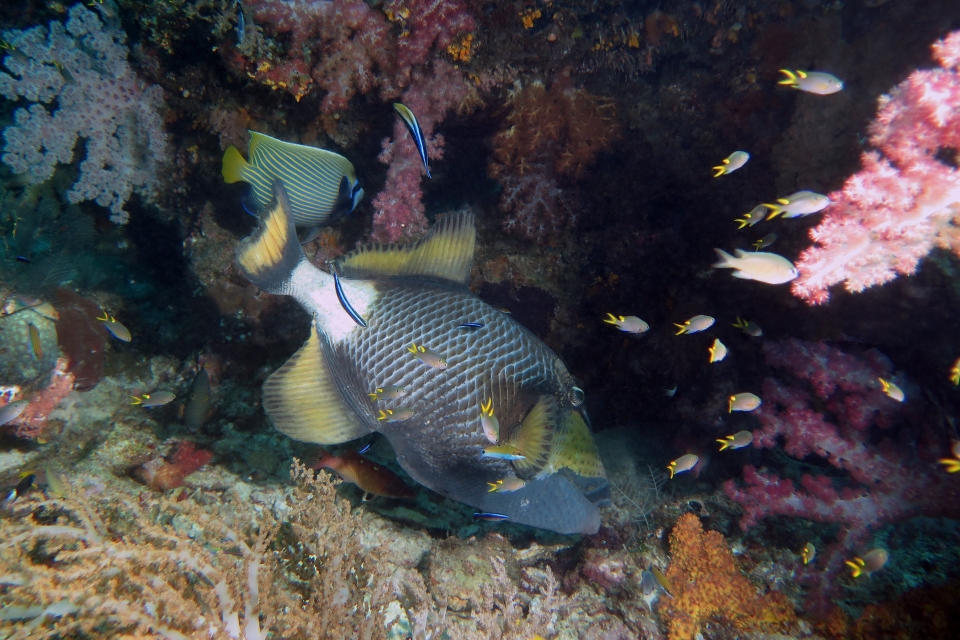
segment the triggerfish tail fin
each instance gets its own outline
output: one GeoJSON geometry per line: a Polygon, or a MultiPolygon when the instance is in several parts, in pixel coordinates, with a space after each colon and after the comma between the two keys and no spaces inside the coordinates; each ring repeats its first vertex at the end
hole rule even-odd
{"type": "Polygon", "coordinates": [[[236,147],[231,145],[224,153],[222,165],[222,175],[224,179],[229,185],[241,181],[246,181],[244,174],[245,170],[250,168],[249,163],[245,160],[240,152],[236,147]]]}
{"type": "Polygon", "coordinates": [[[430,171],[425,141],[422,130],[416,117],[410,109],[401,103],[394,103],[393,107],[408,128],[413,138],[422,161],[427,177],[433,179],[430,171]]]}
{"type": "Polygon", "coordinates": [[[279,369],[271,375],[263,386],[262,404],[276,429],[298,441],[328,445],[342,443],[368,434],[371,430],[363,426],[342,402],[324,352],[324,342],[314,325],[307,343],[279,369]]]}
{"type": "Polygon", "coordinates": [[[514,468],[521,474],[532,474],[540,470],[547,462],[558,419],[558,412],[556,399],[552,396],[543,395],[523,419],[519,427],[507,438],[507,443],[519,449],[525,457],[521,460],[513,461],[514,468]]]}
{"type": "Polygon", "coordinates": [[[249,280],[258,287],[270,293],[279,294],[285,293],[291,275],[304,258],[297,236],[285,188],[280,181],[276,179],[273,186],[273,198],[260,217],[260,227],[240,243],[237,252],[237,262],[249,280]]]}
{"type": "Polygon", "coordinates": [[[426,276],[444,279],[466,285],[469,280],[476,241],[476,232],[473,214],[466,212],[459,212],[440,219],[427,235],[416,243],[405,245],[367,245],[350,252],[335,262],[335,270],[344,277],[359,279],[392,276],[426,276]]]}

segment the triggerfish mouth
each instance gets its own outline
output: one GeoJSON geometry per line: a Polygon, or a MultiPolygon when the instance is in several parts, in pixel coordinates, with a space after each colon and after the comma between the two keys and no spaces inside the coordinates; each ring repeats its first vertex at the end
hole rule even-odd
{"type": "Polygon", "coordinates": [[[222,175],[227,183],[242,181],[250,184],[253,201],[261,210],[271,202],[273,181],[279,179],[286,188],[292,217],[297,227],[301,229],[301,241],[307,241],[316,235],[321,228],[352,212],[362,198],[364,193],[357,180],[353,164],[344,157],[328,150],[283,141],[250,130],[249,161],[245,160],[237,148],[231,145],[223,155],[222,175]]]}
{"type": "Polygon", "coordinates": [[[511,521],[565,534],[597,532],[600,524],[599,503],[608,499],[608,483],[583,407],[584,395],[558,356],[519,323],[478,298],[467,288],[477,235],[472,214],[463,212],[442,217],[426,237],[410,245],[368,245],[345,255],[332,265],[339,278],[342,297],[338,297],[333,276],[308,263],[297,241],[287,191],[278,180],[273,186],[273,199],[260,216],[260,227],[238,247],[237,262],[253,284],[270,293],[293,296],[314,318],[308,341],[264,383],[262,403],[275,428],[296,440],[324,445],[339,444],[379,431],[390,441],[401,467],[416,481],[442,495],[511,521]],[[491,443],[484,431],[482,406],[496,415],[500,426],[496,445],[518,453],[514,456],[490,456],[491,443]],[[380,398],[377,391],[388,386],[405,390],[403,398],[380,398]],[[378,420],[384,410],[397,410],[403,405],[404,420],[378,420]],[[359,325],[344,308],[345,299],[367,326],[359,325]],[[429,355],[434,352],[447,366],[435,366],[429,355]],[[463,331],[464,322],[483,324],[475,330],[463,331]],[[511,490],[490,491],[491,486],[510,486],[511,490]]]}

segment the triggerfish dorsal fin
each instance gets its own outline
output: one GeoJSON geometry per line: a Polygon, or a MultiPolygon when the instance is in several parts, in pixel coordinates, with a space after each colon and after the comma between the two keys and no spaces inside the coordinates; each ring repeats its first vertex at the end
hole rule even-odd
{"type": "Polygon", "coordinates": [[[589,427],[579,411],[569,411],[560,424],[555,435],[546,470],[553,472],[565,468],[584,478],[605,478],[604,468],[596,445],[592,437],[589,427]]]}
{"type": "Polygon", "coordinates": [[[462,211],[442,217],[425,237],[414,243],[403,245],[392,244],[388,245],[374,244],[361,247],[336,260],[335,269],[344,277],[358,279],[397,276],[426,276],[440,278],[466,285],[469,281],[476,241],[476,229],[472,212],[462,211]]]}
{"type": "Polygon", "coordinates": [[[344,406],[324,354],[322,339],[313,325],[308,341],[279,369],[270,376],[262,387],[262,406],[274,425],[281,432],[298,441],[327,445],[337,444],[358,438],[372,432],[358,421],[351,410],[344,406]]]}
{"type": "Polygon", "coordinates": [[[352,163],[344,157],[328,150],[283,141],[250,130],[249,163],[233,145],[223,155],[222,175],[227,183],[242,181],[249,183],[255,203],[260,207],[266,207],[272,198],[273,182],[278,179],[282,181],[287,190],[291,207],[290,212],[298,226],[314,227],[331,223],[337,218],[352,211],[363,195],[352,163]]]}
{"type": "Polygon", "coordinates": [[[520,426],[511,433],[507,440],[507,444],[514,446],[522,452],[524,459],[512,461],[517,474],[526,475],[533,474],[542,468],[547,462],[556,429],[558,416],[557,400],[552,396],[543,395],[522,420],[520,426]]]}
{"type": "Polygon", "coordinates": [[[286,290],[287,281],[304,256],[297,239],[294,222],[290,214],[290,206],[285,187],[277,179],[274,183],[274,197],[261,214],[259,228],[239,244],[237,251],[237,262],[249,280],[259,288],[274,294],[283,294],[286,290]]]}

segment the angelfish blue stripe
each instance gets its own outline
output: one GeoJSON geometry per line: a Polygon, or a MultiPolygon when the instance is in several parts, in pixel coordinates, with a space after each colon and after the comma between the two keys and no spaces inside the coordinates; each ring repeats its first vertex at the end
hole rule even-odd
{"type": "Polygon", "coordinates": [[[367,324],[363,319],[352,307],[347,299],[343,290],[340,278],[338,274],[334,273],[335,288],[338,299],[341,305],[354,322],[360,326],[366,328],[367,324]]]}

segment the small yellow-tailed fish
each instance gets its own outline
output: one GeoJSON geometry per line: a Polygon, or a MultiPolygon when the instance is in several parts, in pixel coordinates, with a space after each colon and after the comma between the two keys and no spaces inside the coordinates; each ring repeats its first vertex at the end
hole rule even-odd
{"type": "Polygon", "coordinates": [[[715,249],[721,261],[711,265],[715,268],[725,268],[734,269],[733,277],[752,280],[769,284],[782,284],[790,281],[798,277],[799,273],[795,266],[787,259],[777,254],[762,252],[746,252],[740,249],[735,250],[736,258],[720,249],[715,249]]]}
{"type": "Polygon", "coordinates": [[[608,313],[608,317],[603,320],[604,322],[615,326],[620,330],[626,333],[639,334],[643,333],[649,330],[649,324],[636,316],[618,316],[608,313]]]}
{"type": "Polygon", "coordinates": [[[739,225],[738,229],[742,229],[748,226],[754,226],[766,218],[768,211],[766,207],[761,203],[748,213],[743,215],[743,217],[734,221],[740,224],[739,225]]]}
{"type": "Polygon", "coordinates": [[[713,167],[713,170],[717,172],[714,176],[716,178],[731,173],[744,166],[750,158],[750,154],[744,151],[736,151],[723,160],[721,165],[713,167]]]}
{"type": "Polygon", "coordinates": [[[728,413],[732,413],[733,411],[748,412],[755,410],[762,404],[762,400],[756,395],[752,393],[746,392],[736,394],[729,397],[728,413]]]}
{"type": "Polygon", "coordinates": [[[407,395],[407,390],[401,386],[395,385],[388,385],[388,386],[376,388],[373,393],[368,393],[368,396],[373,400],[393,400],[401,398],[407,395]]]}
{"type": "Polygon", "coordinates": [[[415,412],[412,408],[406,407],[401,407],[394,409],[383,409],[379,411],[378,421],[384,421],[389,423],[402,422],[414,416],[415,412]]]}
{"type": "Polygon", "coordinates": [[[516,446],[508,444],[496,445],[484,448],[480,458],[491,458],[512,461],[525,459],[523,453],[516,446]]]}
{"type": "Polygon", "coordinates": [[[816,556],[816,548],[812,543],[808,542],[804,547],[801,553],[802,560],[804,565],[810,564],[814,560],[816,556]]]}
{"type": "Polygon", "coordinates": [[[682,324],[674,323],[679,329],[676,335],[689,334],[698,333],[710,328],[714,324],[715,320],[713,317],[704,315],[698,315],[687,320],[682,324]]]}
{"type": "Polygon", "coordinates": [[[165,405],[176,399],[176,395],[169,391],[162,390],[149,394],[143,394],[140,396],[131,396],[132,400],[131,404],[145,408],[151,408],[165,405]]]}
{"type": "Polygon", "coordinates": [[[785,197],[777,199],[775,204],[764,203],[760,205],[770,210],[767,220],[782,214],[784,218],[794,218],[813,214],[822,211],[833,202],[825,195],[806,190],[802,190],[785,197]]]}
{"type": "Polygon", "coordinates": [[[721,361],[727,356],[727,348],[717,337],[712,346],[708,347],[709,357],[709,363],[713,363],[721,361]]]}
{"type": "Polygon", "coordinates": [[[39,331],[33,323],[28,324],[29,341],[33,355],[37,360],[41,360],[43,357],[43,349],[39,331]]]}
{"type": "Polygon", "coordinates": [[[413,343],[406,350],[415,356],[415,357],[428,366],[435,369],[442,370],[447,368],[447,361],[435,351],[425,346],[413,343]]]}
{"type": "Polygon", "coordinates": [[[487,483],[490,488],[488,492],[511,493],[520,490],[526,485],[526,481],[515,476],[512,476],[492,483],[487,483]]]}
{"type": "Polygon", "coordinates": [[[250,131],[249,164],[235,146],[228,147],[223,157],[222,175],[227,184],[242,181],[250,184],[254,203],[262,210],[272,201],[274,180],[280,180],[285,188],[295,226],[317,230],[352,212],[363,196],[363,190],[359,185],[353,164],[341,155],[319,148],[282,141],[257,132],[250,131]]]}
{"type": "Polygon", "coordinates": [[[686,454],[669,463],[667,467],[671,479],[677,474],[688,471],[694,467],[699,462],[699,457],[694,454],[686,454]]]}
{"type": "Polygon", "coordinates": [[[720,445],[719,451],[723,451],[727,449],[738,449],[746,447],[752,444],[753,440],[753,432],[746,430],[744,430],[717,440],[720,445]]]}
{"type": "Polygon", "coordinates": [[[904,402],[905,398],[905,394],[894,382],[885,380],[881,378],[877,378],[882,387],[882,391],[889,397],[898,402],[904,402]]]}
{"type": "Polygon", "coordinates": [[[19,400],[17,401],[8,403],[0,408],[0,426],[4,425],[20,416],[30,403],[26,400],[19,400]]]}
{"type": "MultiPolygon", "coordinates": [[[[960,472],[960,440],[956,440],[952,444],[951,448],[952,458],[943,458],[938,460],[939,463],[943,465],[946,472],[951,473],[955,473],[960,472]]],[[[2,424],[3,420],[0,420],[0,424],[2,424]]]]}
{"type": "Polygon", "coordinates": [[[752,337],[759,337],[763,335],[762,329],[755,323],[751,321],[748,321],[738,317],[736,321],[732,326],[742,330],[748,335],[752,337]]]}
{"type": "Polygon", "coordinates": [[[488,441],[494,444],[498,444],[500,429],[498,420],[494,415],[492,398],[489,398],[485,403],[481,403],[480,407],[481,411],[481,424],[483,432],[488,441]]]}
{"type": "Polygon", "coordinates": [[[960,358],[958,358],[953,365],[950,371],[950,381],[955,385],[960,385],[960,358]]]}
{"type": "Polygon", "coordinates": [[[775,243],[778,237],[776,233],[770,233],[754,242],[753,245],[755,251],[758,251],[762,248],[768,247],[775,243]]]}
{"type": "Polygon", "coordinates": [[[432,177],[429,166],[426,144],[422,130],[416,117],[410,109],[401,103],[393,103],[394,110],[395,110],[409,130],[415,143],[423,164],[427,177],[432,179],[432,177]]]}
{"type": "Polygon", "coordinates": [[[104,310],[103,317],[97,317],[96,319],[101,322],[111,335],[124,342],[130,342],[132,339],[132,335],[128,329],[114,317],[108,314],[104,310]]]}
{"type": "Polygon", "coordinates": [[[845,563],[851,570],[853,579],[863,575],[869,576],[884,567],[889,558],[889,554],[887,550],[881,548],[877,548],[868,552],[861,557],[856,557],[852,560],[845,561],[845,563]]]}
{"type": "Polygon", "coordinates": [[[844,83],[834,75],[824,72],[780,69],[779,72],[787,76],[778,82],[779,85],[789,86],[802,91],[819,95],[827,95],[839,92],[844,88],[844,83]]]}

